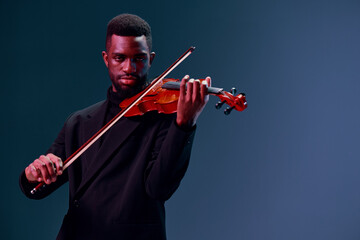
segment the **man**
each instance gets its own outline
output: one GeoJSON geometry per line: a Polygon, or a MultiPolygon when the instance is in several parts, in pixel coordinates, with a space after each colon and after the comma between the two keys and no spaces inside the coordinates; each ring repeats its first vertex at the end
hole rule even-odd
{"type": "Polygon", "coordinates": [[[151,112],[139,117],[122,118],[78,159],[63,172],[63,160],[67,158],[120,111],[118,104],[123,100],[143,90],[147,83],[147,75],[155,56],[151,51],[152,43],[150,27],[144,20],[137,16],[128,14],[122,14],[112,19],[108,24],[106,42],[106,50],[102,54],[112,84],[108,91],[106,100],[74,113],[68,118],[58,136],[47,152],[31,163],[20,176],[20,187],[27,197],[35,199],[44,198],[63,184],[69,180],[69,209],[65,216],[57,239],[166,239],[164,202],[175,192],[188,166],[195,129],[196,120],[208,100],[207,87],[210,83],[210,77],[206,78],[206,84],[184,77],[181,82],[177,113],[168,115],[151,112]],[[46,182],[46,187],[32,195],[29,191],[40,182],[46,182]]]}

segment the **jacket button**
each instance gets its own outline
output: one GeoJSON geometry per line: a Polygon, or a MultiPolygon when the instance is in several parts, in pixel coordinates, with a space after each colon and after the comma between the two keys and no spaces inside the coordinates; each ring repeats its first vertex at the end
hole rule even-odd
{"type": "Polygon", "coordinates": [[[75,207],[77,207],[78,209],[79,205],[79,201],[78,200],[74,200],[74,202],[73,202],[75,207]]]}

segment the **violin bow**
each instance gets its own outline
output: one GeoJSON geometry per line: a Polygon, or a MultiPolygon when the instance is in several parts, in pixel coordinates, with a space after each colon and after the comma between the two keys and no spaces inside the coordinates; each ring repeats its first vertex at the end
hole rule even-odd
{"type": "MultiPolygon", "coordinates": [[[[136,98],[131,104],[124,108],[112,119],[97,132],[89,139],[78,149],[70,156],[64,161],[63,171],[66,169],[76,160],[93,144],[104,134],[117,122],[134,106],[159,83],[172,71],[183,61],[196,49],[192,46],[185,52],[169,67],[161,74],[151,82],[143,92],[143,93],[136,98]]],[[[44,182],[40,182],[36,187],[31,190],[31,194],[35,194],[41,187],[46,186],[44,182]]]]}

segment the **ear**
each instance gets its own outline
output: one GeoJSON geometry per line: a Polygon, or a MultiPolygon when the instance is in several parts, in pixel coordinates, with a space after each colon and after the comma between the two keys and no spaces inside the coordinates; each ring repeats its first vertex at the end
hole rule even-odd
{"type": "Polygon", "coordinates": [[[106,52],[107,51],[102,51],[102,56],[105,64],[108,69],[108,56],[106,52]]]}
{"type": "Polygon", "coordinates": [[[155,57],[155,52],[151,52],[150,55],[150,65],[151,65],[155,57]]]}

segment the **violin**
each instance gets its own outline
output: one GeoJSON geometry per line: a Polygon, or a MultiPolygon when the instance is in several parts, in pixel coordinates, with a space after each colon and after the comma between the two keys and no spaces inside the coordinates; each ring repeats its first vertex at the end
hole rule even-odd
{"type": "MultiPolygon", "coordinates": [[[[175,68],[194,51],[195,47],[190,47],[187,51],[159,76],[155,79],[141,92],[130,98],[124,100],[119,106],[121,109],[119,113],[97,132],[69,157],[64,162],[63,171],[67,168],[77,159],[94,143],[105,133],[119,120],[123,117],[129,117],[142,115],[150,111],[156,111],[159,113],[169,114],[177,112],[177,103],[179,96],[180,82],[176,79],[165,79],[165,76],[171,72],[175,68]]],[[[242,111],[247,108],[247,104],[245,94],[241,93],[235,96],[234,95],[236,91],[234,87],[230,93],[225,91],[221,88],[211,87],[207,87],[208,94],[217,96],[221,99],[216,105],[217,110],[225,103],[230,106],[223,112],[227,115],[234,109],[238,111],[242,111]]],[[[42,187],[46,186],[44,182],[40,182],[36,187],[31,190],[31,194],[35,194],[42,187]]],[[[204,79],[199,80],[203,81],[204,79]]]]}
{"type": "MultiPolygon", "coordinates": [[[[169,114],[177,112],[177,104],[179,96],[180,82],[178,79],[169,78],[167,79],[163,79],[160,84],[149,92],[145,96],[141,97],[140,101],[129,110],[124,116],[127,117],[131,117],[141,115],[151,111],[156,111],[159,113],[169,114]]],[[[236,89],[234,88],[231,89],[231,93],[225,91],[221,88],[211,87],[207,87],[208,94],[217,96],[221,99],[216,105],[216,109],[220,109],[222,105],[226,103],[230,107],[228,107],[223,111],[227,116],[234,109],[238,111],[243,111],[247,106],[246,98],[244,93],[241,93],[236,96],[234,96],[236,89]]],[[[142,92],[138,94],[121,102],[119,106],[121,109],[125,108],[137,99],[142,93],[142,92]]],[[[204,79],[199,79],[201,83],[204,79]]]]}

